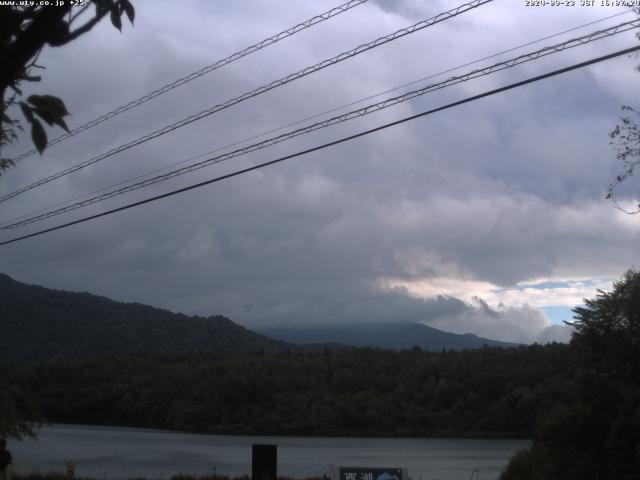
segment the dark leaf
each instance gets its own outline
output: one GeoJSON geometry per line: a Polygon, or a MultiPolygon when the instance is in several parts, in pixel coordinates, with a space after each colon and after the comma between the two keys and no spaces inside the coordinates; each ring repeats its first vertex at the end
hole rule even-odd
{"type": "Polygon", "coordinates": [[[69,114],[63,101],[57,97],[49,95],[32,95],[27,100],[36,108],[30,107],[32,112],[36,114],[49,125],[57,125],[69,131],[67,126],[63,119],[63,117],[69,114]]]}
{"type": "Polygon", "coordinates": [[[93,2],[96,8],[96,15],[100,15],[104,13],[108,10],[109,10],[109,2],[105,0],[93,0],[93,2]]]}
{"type": "Polygon", "coordinates": [[[45,110],[39,108],[35,108],[31,111],[36,114],[42,119],[50,126],[52,126],[56,120],[54,116],[49,112],[45,110]]]}
{"type": "Polygon", "coordinates": [[[31,124],[32,122],[32,129],[31,133],[32,139],[39,153],[42,154],[47,144],[47,136],[45,131],[42,125],[38,119],[33,118],[31,124]]]}
{"type": "Polygon", "coordinates": [[[57,97],[49,95],[32,95],[27,98],[27,101],[39,109],[48,112],[55,118],[60,118],[70,114],[69,113],[63,101],[57,97]]]}
{"type": "Polygon", "coordinates": [[[32,122],[34,119],[32,109],[30,106],[23,102],[19,102],[20,107],[27,121],[32,122]]]}
{"type": "Polygon", "coordinates": [[[110,15],[111,21],[114,27],[121,31],[121,27],[122,27],[120,15],[117,6],[111,7],[111,11],[110,15]]]}
{"type": "Polygon", "coordinates": [[[55,119],[53,123],[59,126],[69,133],[70,132],[68,127],[66,123],[62,118],[55,119]]]}
{"type": "Polygon", "coordinates": [[[7,116],[3,111],[0,115],[2,123],[3,122],[9,124],[13,124],[13,122],[11,118],[7,116]]]}
{"type": "Polygon", "coordinates": [[[121,0],[121,4],[123,9],[132,25],[134,24],[135,11],[133,5],[128,1],[130,0],[121,0]]]}

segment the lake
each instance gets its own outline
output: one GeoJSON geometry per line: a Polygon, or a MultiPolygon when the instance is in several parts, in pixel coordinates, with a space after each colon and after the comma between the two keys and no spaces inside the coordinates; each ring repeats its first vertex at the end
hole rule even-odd
{"type": "Polygon", "coordinates": [[[175,473],[240,475],[251,474],[251,446],[256,443],[278,444],[278,475],[297,477],[329,475],[336,466],[374,466],[407,468],[409,476],[415,480],[469,480],[473,470],[479,469],[478,479],[496,480],[513,452],[528,445],[528,440],[376,438],[261,437],[191,434],[158,430],[87,426],[53,425],[41,428],[38,440],[12,441],[8,447],[13,453],[16,472],[64,470],[66,462],[76,463],[76,475],[105,479],[141,478],[166,479],[175,473]]]}

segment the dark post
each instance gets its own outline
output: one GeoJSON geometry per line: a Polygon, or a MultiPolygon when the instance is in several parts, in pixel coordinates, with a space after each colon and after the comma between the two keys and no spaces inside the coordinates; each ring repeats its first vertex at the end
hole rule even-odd
{"type": "Polygon", "coordinates": [[[277,476],[277,445],[261,445],[257,444],[252,446],[252,480],[276,480],[277,476]]]}

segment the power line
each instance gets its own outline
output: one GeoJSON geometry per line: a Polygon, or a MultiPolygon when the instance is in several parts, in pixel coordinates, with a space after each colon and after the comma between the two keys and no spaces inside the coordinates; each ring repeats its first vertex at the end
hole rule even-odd
{"type": "Polygon", "coordinates": [[[383,95],[460,69],[535,44],[553,38],[630,13],[634,13],[634,9],[629,9],[549,35],[519,45],[433,74],[421,78],[341,105],[288,123],[235,141],[230,143],[164,166],[160,167],[101,188],[46,207],[36,209],[23,214],[0,221],[0,230],[5,226],[9,228],[11,222],[15,222],[77,201],[149,176],[212,154],[285,129],[306,122],[383,95]]]}
{"type": "Polygon", "coordinates": [[[234,142],[156,169],[99,189],[47,207],[38,209],[19,216],[0,221],[0,229],[12,227],[9,223],[29,217],[39,213],[44,212],[123,185],[168,169],[247,142],[323,116],[363,102],[419,83],[481,62],[553,38],[623,15],[634,12],[634,8],[596,20],[550,35],[543,37],[461,65],[391,88],[330,109],[251,136],[234,142]]]}
{"type": "Polygon", "coordinates": [[[285,156],[208,180],[116,208],[80,219],[1,242],[0,246],[6,245],[89,221],[165,198],[253,171],[297,157],[333,146],[358,138],[422,117],[477,100],[558,75],[640,50],[640,46],[635,46],[556,70],[479,94],[439,107],[381,125],[377,127],[314,147],[285,156]]]}
{"type": "MultiPolygon", "coordinates": [[[[310,117],[289,124],[272,131],[275,131],[330,113],[362,102],[403,88],[408,87],[429,79],[440,76],[483,61],[497,57],[546,40],[560,36],[573,31],[577,30],[623,15],[634,12],[634,8],[599,19],[578,26],[519,45],[485,57],[433,74],[427,76],[411,82],[403,84],[385,91],[374,94],[310,117]]],[[[271,131],[264,134],[273,133],[271,131]]]]}
{"type": "MultiPolygon", "coordinates": [[[[244,57],[276,43],[297,33],[338,15],[364,3],[369,0],[351,0],[343,4],[278,33],[257,43],[243,49],[187,75],[161,87],[139,98],[117,108],[99,117],[53,139],[48,142],[48,146],[54,145],[96,126],[129,110],[137,107],[157,97],[244,57]]],[[[13,161],[16,163],[36,153],[38,149],[32,149],[17,156],[13,161]]]]}
{"type": "Polygon", "coordinates": [[[27,218],[13,223],[0,226],[0,230],[13,229],[62,214],[179,176],[215,164],[280,143],[287,140],[379,111],[428,93],[484,76],[556,53],[608,37],[640,27],[640,20],[628,21],[606,29],[597,31],[525,54],[458,76],[451,77],[444,81],[426,86],[358,109],[291,131],[233,151],[220,155],[129,185],[38,215],[27,218]]]}
{"type": "Polygon", "coordinates": [[[243,101],[279,87],[372,49],[456,16],[494,0],[474,0],[448,11],[439,14],[429,19],[421,21],[409,27],[404,28],[370,42],[306,68],[239,96],[190,116],[173,124],[164,127],[128,143],[122,145],[78,164],[0,197],[0,202],[6,201],[32,189],[72,173],[133,147],[163,135],[239,103],[243,101]]]}

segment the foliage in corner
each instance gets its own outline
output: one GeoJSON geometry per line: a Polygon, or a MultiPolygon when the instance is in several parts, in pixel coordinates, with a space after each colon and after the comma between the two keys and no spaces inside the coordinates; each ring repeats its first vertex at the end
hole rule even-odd
{"type": "Polygon", "coordinates": [[[568,480],[591,478],[626,480],[637,479],[640,464],[640,271],[629,270],[621,281],[615,283],[611,292],[600,292],[595,299],[585,300],[585,306],[575,308],[574,332],[570,346],[575,357],[576,368],[571,384],[565,387],[573,392],[538,420],[531,448],[514,457],[501,479],[510,480],[557,478],[568,480]]]}
{"type": "Polygon", "coordinates": [[[0,383],[0,417],[0,438],[14,438],[20,440],[25,437],[35,437],[35,430],[39,425],[41,421],[41,416],[39,408],[33,400],[22,391],[10,385],[6,384],[0,383]]]}
{"type": "MultiPolygon", "coordinates": [[[[628,214],[635,214],[640,213],[640,203],[635,209],[630,210],[621,206],[617,201],[615,197],[615,191],[623,182],[633,175],[640,164],[640,125],[638,121],[639,112],[631,106],[624,105],[621,107],[624,114],[620,118],[620,123],[609,133],[611,145],[615,148],[617,158],[623,162],[623,168],[621,173],[617,175],[613,182],[609,186],[605,198],[613,202],[614,206],[618,209],[628,214]]],[[[633,10],[640,17],[640,7],[633,10]]],[[[640,73],[640,65],[636,65],[635,70],[640,73]]],[[[640,33],[636,33],[636,38],[640,40],[640,33]]]]}
{"type": "Polygon", "coordinates": [[[611,200],[617,208],[629,214],[635,214],[640,213],[640,204],[633,210],[626,209],[619,204],[615,198],[615,191],[625,180],[634,175],[635,171],[640,165],[640,126],[638,119],[640,112],[629,106],[623,106],[622,109],[625,114],[620,119],[620,123],[609,134],[611,139],[611,143],[617,151],[616,157],[623,162],[623,169],[621,173],[617,175],[613,183],[610,184],[605,198],[611,200]]]}
{"type": "Polygon", "coordinates": [[[0,173],[14,165],[12,159],[2,157],[2,148],[15,141],[24,129],[20,121],[11,113],[14,107],[19,107],[26,122],[30,127],[32,140],[38,152],[42,154],[48,143],[47,133],[42,123],[43,121],[49,126],[57,126],[69,131],[64,119],[69,113],[64,103],[60,98],[50,95],[32,95],[24,100],[19,99],[23,94],[21,82],[37,82],[41,80],[40,75],[33,75],[34,70],[44,68],[36,63],[40,53],[45,46],[60,47],[69,43],[91,30],[99,22],[108,14],[114,27],[121,31],[123,13],[133,25],[135,9],[129,0],[91,0],[82,7],[73,7],[70,2],[57,6],[25,5],[6,6],[0,9],[0,92],[0,173]]]}
{"type": "MultiPolygon", "coordinates": [[[[0,175],[15,164],[13,160],[2,155],[3,148],[14,142],[24,130],[22,123],[15,116],[14,110],[20,108],[25,122],[31,126],[31,139],[41,155],[48,143],[47,134],[42,122],[69,131],[64,119],[69,113],[62,99],[51,95],[31,95],[23,100],[22,82],[39,82],[42,77],[32,74],[34,70],[44,68],[36,63],[44,46],[60,47],[73,41],[89,31],[109,13],[113,26],[121,30],[122,26],[121,18],[124,13],[133,25],[135,11],[129,0],[91,0],[81,7],[74,7],[70,1],[57,6],[43,6],[36,2],[20,2],[0,8],[0,93],[0,175]]],[[[6,436],[20,439],[25,436],[33,436],[39,416],[35,403],[21,390],[13,386],[0,384],[0,437],[6,436]]]]}

